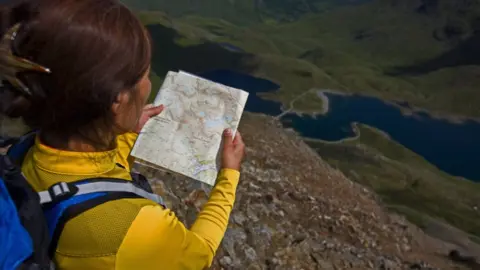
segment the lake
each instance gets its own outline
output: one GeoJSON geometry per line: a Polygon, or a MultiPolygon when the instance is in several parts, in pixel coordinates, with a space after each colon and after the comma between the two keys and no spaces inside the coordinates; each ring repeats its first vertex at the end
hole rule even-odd
{"type": "MultiPolygon", "coordinates": [[[[461,176],[474,181],[480,181],[480,157],[480,123],[473,121],[467,121],[461,124],[457,124],[443,119],[432,118],[427,113],[417,113],[410,115],[403,115],[399,107],[376,98],[357,95],[346,95],[326,93],[329,100],[329,111],[326,115],[314,117],[308,116],[299,116],[295,114],[287,114],[282,119],[284,125],[294,128],[301,136],[329,141],[337,141],[349,137],[356,136],[350,125],[354,122],[359,122],[379,129],[389,134],[391,138],[420,155],[440,169],[452,175],[461,176]]],[[[282,112],[280,103],[258,98],[257,93],[275,91],[280,87],[271,81],[227,70],[217,70],[199,74],[203,77],[229,86],[242,89],[250,93],[249,99],[246,106],[247,111],[276,116],[282,112]]]]}

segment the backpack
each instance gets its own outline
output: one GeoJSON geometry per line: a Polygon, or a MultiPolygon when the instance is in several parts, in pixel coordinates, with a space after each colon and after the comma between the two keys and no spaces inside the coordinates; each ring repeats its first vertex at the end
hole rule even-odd
{"type": "Polygon", "coordinates": [[[33,270],[54,269],[53,257],[62,231],[66,222],[92,208],[109,201],[125,198],[146,198],[156,202],[165,208],[162,198],[154,193],[146,178],[139,174],[132,173],[132,181],[110,178],[96,178],[86,179],[74,182],[60,182],[53,185],[47,190],[36,193],[21,172],[21,165],[27,152],[34,144],[36,133],[32,132],[19,138],[0,138],[0,147],[11,145],[7,153],[0,156],[0,270],[23,269],[33,270]]]}

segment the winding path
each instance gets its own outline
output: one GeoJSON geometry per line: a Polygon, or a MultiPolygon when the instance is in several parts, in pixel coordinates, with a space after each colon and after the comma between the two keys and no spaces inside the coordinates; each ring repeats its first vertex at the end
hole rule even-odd
{"type": "Polygon", "coordinates": [[[278,115],[274,117],[276,118],[274,119],[280,119],[284,116],[289,113],[292,113],[295,108],[294,107],[295,102],[307,94],[312,93],[310,92],[316,91],[319,98],[322,99],[322,104],[323,108],[320,114],[326,114],[328,111],[329,106],[329,102],[328,98],[322,93],[327,92],[337,92],[333,90],[325,89],[312,88],[308,90],[299,95],[292,100],[290,101],[289,108],[278,115]]]}
{"type": "Polygon", "coordinates": [[[275,117],[276,119],[280,119],[281,118],[287,114],[293,111],[294,107],[294,103],[301,98],[307,94],[312,92],[312,91],[316,89],[310,89],[308,90],[294,98],[294,99],[290,101],[290,107],[286,110],[284,111],[280,114],[275,117]]]}

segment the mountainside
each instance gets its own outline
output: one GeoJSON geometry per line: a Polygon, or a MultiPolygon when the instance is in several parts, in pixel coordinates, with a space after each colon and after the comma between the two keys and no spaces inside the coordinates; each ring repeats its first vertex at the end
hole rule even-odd
{"type": "MultiPolygon", "coordinates": [[[[309,90],[313,88],[332,89],[342,92],[376,96],[387,101],[405,101],[413,106],[430,110],[434,115],[460,121],[465,116],[480,117],[480,96],[478,91],[480,67],[455,62],[459,53],[466,52],[463,59],[474,60],[475,45],[464,47],[477,33],[472,29],[467,35],[441,41],[435,34],[447,22],[446,17],[469,18],[469,28],[474,26],[475,8],[465,10],[473,1],[388,1],[372,0],[362,4],[341,6],[325,11],[304,16],[295,21],[284,23],[265,22],[247,26],[220,19],[195,15],[172,17],[160,11],[142,11],[138,14],[153,37],[154,52],[152,64],[152,77],[154,89],[158,89],[166,71],[181,69],[197,74],[219,69],[227,69],[266,79],[279,85],[278,91],[259,94],[264,98],[279,101],[294,112],[317,113],[324,109],[325,102],[309,90]],[[434,60],[443,56],[460,65],[445,65],[446,61],[434,60]],[[434,61],[425,68],[422,64],[434,61]]],[[[308,144],[330,164],[340,170],[351,179],[371,189],[377,193],[388,209],[403,215],[429,233],[438,236],[436,223],[444,222],[465,232],[461,239],[480,241],[479,185],[444,173],[421,157],[376,130],[366,126],[360,126],[362,137],[337,143],[307,140],[308,144]]],[[[223,1],[229,7],[236,3],[223,1]]]]}
{"type": "MultiPolygon", "coordinates": [[[[236,57],[249,56],[255,64],[248,73],[271,80],[281,86],[277,93],[264,95],[270,99],[280,101],[286,106],[295,98],[311,88],[333,89],[345,92],[371,95],[390,101],[405,101],[414,106],[426,109],[435,114],[480,117],[480,95],[477,87],[480,83],[480,79],[477,75],[480,61],[480,47],[478,35],[480,8],[478,0],[429,0],[311,1],[290,0],[250,1],[203,0],[190,3],[186,0],[174,1],[141,1],[123,0],[135,8],[145,24],[154,28],[159,24],[175,31],[175,44],[186,49],[206,43],[226,44],[240,49],[236,57]],[[296,7],[317,7],[305,9],[296,7]]],[[[301,112],[313,113],[318,111],[320,101],[312,99],[295,109],[301,112]]],[[[162,43],[171,41],[157,38],[154,42],[157,54],[164,54],[162,43]]],[[[175,59],[183,58],[182,54],[168,54],[168,58],[175,59]]],[[[195,58],[189,58],[189,62],[199,63],[195,58]]],[[[163,76],[162,71],[154,71],[159,77],[163,76]]],[[[222,68],[235,69],[231,64],[222,68]]]]}
{"type": "Polygon", "coordinates": [[[326,11],[332,8],[343,5],[352,5],[370,1],[372,0],[243,0],[239,1],[231,0],[203,0],[199,1],[181,0],[174,1],[162,0],[146,0],[142,1],[130,0],[121,0],[126,4],[138,10],[163,11],[169,15],[175,17],[191,15],[224,19],[236,23],[248,25],[264,22],[278,21],[279,22],[289,22],[297,20],[306,15],[326,11]]]}
{"type": "MultiPolygon", "coordinates": [[[[273,118],[257,114],[245,113],[240,126],[247,148],[247,155],[243,167],[235,205],[225,237],[215,259],[212,269],[423,269],[480,269],[480,247],[469,239],[468,235],[436,220],[429,221],[428,233],[444,240],[431,237],[402,217],[388,211],[391,205],[385,205],[378,196],[365,187],[350,180],[343,174],[329,165],[295,133],[284,129],[278,121],[273,118]]],[[[144,174],[152,184],[156,192],[164,197],[166,203],[187,226],[191,226],[197,214],[207,199],[210,188],[186,177],[160,171],[137,164],[137,170],[144,174]]],[[[21,134],[26,131],[19,122],[1,118],[3,134],[21,134]]],[[[376,152],[375,158],[379,160],[393,158],[376,152]]],[[[322,148],[328,158],[332,160],[332,152],[322,148]]],[[[375,183],[376,174],[367,176],[375,183]]],[[[359,177],[354,171],[349,171],[351,177],[359,177]]],[[[359,167],[368,167],[368,164],[358,163],[359,167]]],[[[423,179],[417,184],[424,185],[423,179]]]]}
{"type": "Polygon", "coordinates": [[[432,34],[433,38],[438,42],[449,44],[450,48],[445,52],[431,59],[426,60],[410,66],[404,67],[400,69],[404,72],[418,75],[432,72],[443,68],[476,65],[480,65],[480,30],[480,1],[474,0],[455,1],[451,0],[438,1],[427,1],[425,0],[420,3],[411,3],[407,6],[410,10],[414,10],[421,16],[435,18],[438,23],[432,34]]]}
{"type": "MultiPolygon", "coordinates": [[[[260,115],[247,113],[242,120],[241,127],[247,147],[247,157],[242,169],[242,173],[235,206],[232,213],[229,227],[216,258],[213,269],[464,269],[465,265],[453,263],[448,257],[451,250],[456,249],[464,256],[477,251],[472,243],[460,233],[448,228],[437,231],[446,235],[453,233],[456,244],[444,242],[428,236],[400,216],[388,213],[372,192],[362,186],[351,181],[324,161],[295,134],[284,130],[278,122],[272,118],[260,115]]],[[[140,167],[139,171],[143,173],[154,183],[156,191],[166,198],[167,204],[190,226],[208,195],[210,189],[184,177],[162,173],[146,167],[140,167]]],[[[477,269],[471,257],[470,264],[477,269]]]]}
{"type": "Polygon", "coordinates": [[[121,0],[126,4],[137,10],[162,11],[173,17],[179,17],[191,15],[224,19],[236,23],[242,22],[244,24],[267,23],[272,20],[282,23],[296,21],[307,15],[313,15],[334,10],[339,7],[358,6],[364,4],[368,4],[370,11],[392,9],[402,13],[408,13],[412,16],[418,15],[443,20],[439,24],[435,35],[439,40],[454,38],[464,35],[473,30],[478,30],[479,24],[478,20],[480,13],[480,2],[476,0],[406,0],[402,1],[396,0],[281,0],[244,0],[240,1],[230,0],[202,0],[198,1],[182,0],[175,1],[159,0],[145,0],[141,1],[129,0],[121,0]]]}

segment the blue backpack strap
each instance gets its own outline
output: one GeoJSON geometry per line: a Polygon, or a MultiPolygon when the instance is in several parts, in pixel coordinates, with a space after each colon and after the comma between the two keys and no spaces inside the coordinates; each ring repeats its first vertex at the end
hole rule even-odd
{"type": "MultiPolygon", "coordinates": [[[[0,155],[0,220],[0,238],[11,235],[14,246],[8,246],[9,241],[0,240],[0,255],[7,254],[13,257],[9,259],[15,260],[16,255],[18,260],[30,250],[30,256],[22,263],[22,267],[36,267],[39,269],[49,269],[51,261],[48,255],[48,248],[50,241],[47,226],[38,194],[33,189],[21,173],[19,166],[15,165],[8,155],[0,155]],[[10,252],[5,253],[1,250],[10,250],[10,252]]],[[[16,269],[8,267],[3,269],[16,269]]],[[[0,265],[5,265],[0,262],[0,265]]]]}
{"type": "Polygon", "coordinates": [[[9,149],[7,153],[7,154],[15,164],[20,165],[22,164],[25,156],[28,152],[30,148],[34,145],[36,136],[37,135],[37,131],[33,131],[24,135],[19,138],[15,139],[10,138],[10,142],[14,142],[9,149]]]}
{"type": "Polygon", "coordinates": [[[44,212],[48,225],[51,241],[49,249],[50,256],[54,255],[61,234],[66,223],[77,216],[101,204],[115,200],[129,198],[142,198],[151,199],[165,207],[160,196],[149,192],[145,190],[131,181],[121,179],[105,178],[95,178],[69,183],[62,182],[51,186],[48,190],[39,193],[41,199],[44,203],[44,212]]]}
{"type": "Polygon", "coordinates": [[[3,269],[16,269],[33,254],[33,244],[29,234],[22,224],[19,218],[16,206],[13,202],[2,178],[0,176],[0,257],[0,264],[3,269]]]}
{"type": "MultiPolygon", "coordinates": [[[[40,202],[46,197],[51,199],[47,203],[43,204],[43,211],[47,224],[50,241],[48,252],[49,256],[53,258],[62,231],[66,223],[73,218],[103,203],[115,200],[127,198],[142,198],[151,199],[166,208],[161,197],[153,193],[152,189],[145,177],[139,174],[132,174],[132,181],[122,180],[124,179],[100,178],[88,179],[71,183],[58,183],[52,186],[46,191],[38,193],[40,202]],[[92,189],[92,184],[97,184],[99,183],[113,183],[124,184],[120,188],[110,185],[105,186],[99,185],[92,189]],[[90,187],[89,191],[85,192],[86,187],[90,187]]],[[[9,149],[7,154],[17,165],[21,165],[30,148],[34,145],[37,131],[33,131],[15,140],[14,144],[9,149]]]]}

